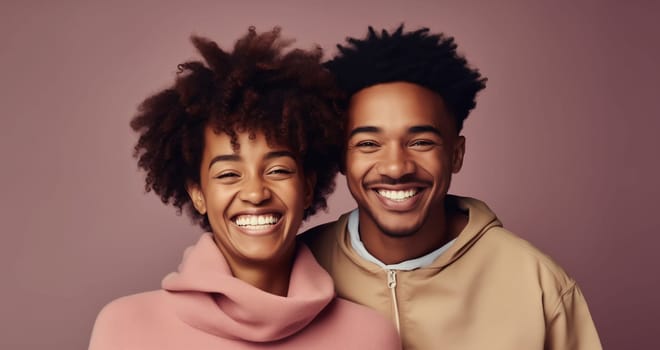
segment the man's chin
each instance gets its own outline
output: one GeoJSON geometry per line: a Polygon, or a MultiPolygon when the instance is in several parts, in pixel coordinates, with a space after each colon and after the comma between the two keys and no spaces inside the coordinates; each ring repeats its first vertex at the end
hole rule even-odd
{"type": "Polygon", "coordinates": [[[405,226],[393,225],[387,225],[383,223],[377,221],[376,225],[383,234],[389,237],[394,238],[401,238],[401,239],[413,236],[419,231],[421,225],[415,225],[411,226],[409,225],[405,226]]]}

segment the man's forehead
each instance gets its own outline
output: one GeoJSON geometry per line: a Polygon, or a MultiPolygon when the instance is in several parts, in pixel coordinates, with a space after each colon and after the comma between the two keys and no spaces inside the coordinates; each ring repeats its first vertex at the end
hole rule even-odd
{"type": "Polygon", "coordinates": [[[368,111],[357,111],[348,115],[348,131],[357,128],[376,128],[382,130],[400,129],[404,130],[419,131],[419,127],[433,127],[438,129],[447,128],[447,122],[441,113],[437,113],[436,111],[426,110],[413,115],[409,114],[385,113],[381,114],[377,113],[372,113],[368,111]]]}
{"type": "Polygon", "coordinates": [[[371,119],[386,115],[393,115],[400,118],[414,119],[418,117],[426,117],[426,119],[434,119],[439,115],[448,114],[444,101],[440,95],[422,86],[405,82],[395,82],[393,83],[379,84],[368,87],[359,91],[351,96],[348,110],[349,122],[356,123],[361,123],[363,119],[371,119]]]}

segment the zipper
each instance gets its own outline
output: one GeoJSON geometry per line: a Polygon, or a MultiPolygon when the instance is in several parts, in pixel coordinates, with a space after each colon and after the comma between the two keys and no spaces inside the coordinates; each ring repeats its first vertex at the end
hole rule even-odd
{"type": "Polygon", "coordinates": [[[393,310],[397,330],[400,335],[400,323],[398,305],[396,290],[397,283],[396,276],[396,270],[387,270],[388,276],[388,288],[390,289],[390,293],[392,298],[393,310]]]}

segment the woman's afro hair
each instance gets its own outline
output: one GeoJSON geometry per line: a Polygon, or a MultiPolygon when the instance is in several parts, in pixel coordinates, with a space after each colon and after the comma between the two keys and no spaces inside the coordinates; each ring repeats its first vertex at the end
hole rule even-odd
{"type": "Polygon", "coordinates": [[[298,49],[286,50],[293,41],[280,38],[280,28],[259,34],[251,26],[248,33],[236,42],[231,53],[224,51],[213,41],[197,36],[191,38],[193,44],[204,60],[181,63],[173,86],[159,92],[143,101],[130,124],[140,137],[133,151],[139,166],[146,172],[145,189],[156,193],[164,203],[174,205],[180,214],[184,208],[196,223],[206,230],[211,230],[208,218],[194,210],[186,188],[189,183],[199,184],[201,160],[204,148],[204,129],[209,126],[217,133],[225,133],[231,137],[232,147],[238,150],[237,132],[249,132],[252,138],[256,132],[263,132],[268,143],[288,146],[298,155],[306,176],[316,175],[312,204],[304,212],[305,219],[317,211],[327,207],[326,198],[334,189],[334,179],[337,172],[343,133],[338,103],[342,96],[331,73],[321,65],[322,50],[318,48],[308,51],[298,49]]]}
{"type": "Polygon", "coordinates": [[[477,93],[485,87],[486,78],[482,77],[478,70],[471,68],[464,57],[455,52],[457,47],[453,37],[448,37],[443,34],[430,34],[429,29],[425,28],[410,32],[404,32],[403,23],[392,34],[383,29],[379,35],[370,25],[367,35],[364,39],[346,38],[347,46],[337,45],[339,52],[337,56],[324,64],[335,74],[339,86],[346,92],[348,97],[365,88],[378,84],[401,81],[413,83],[424,87],[440,95],[456,121],[457,131],[461,131],[464,121],[470,112],[476,105],[475,98],[477,93]]]}

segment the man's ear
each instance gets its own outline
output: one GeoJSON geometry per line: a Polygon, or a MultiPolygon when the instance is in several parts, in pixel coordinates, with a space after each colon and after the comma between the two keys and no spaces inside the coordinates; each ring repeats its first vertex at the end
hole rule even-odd
{"type": "Polygon", "coordinates": [[[455,143],[452,155],[452,173],[457,173],[461,170],[463,162],[465,151],[465,136],[459,135],[455,143]]]}
{"type": "Polygon", "coordinates": [[[342,175],[346,175],[346,163],[347,147],[348,146],[344,145],[341,150],[339,161],[339,171],[342,175]]]}
{"type": "Polygon", "coordinates": [[[192,202],[194,207],[201,215],[205,215],[207,211],[206,206],[205,200],[199,184],[191,182],[187,182],[186,189],[192,202]]]}
{"type": "Polygon", "coordinates": [[[305,174],[304,185],[305,185],[304,192],[304,207],[305,209],[309,208],[312,204],[314,197],[314,191],[317,179],[316,173],[305,174]]]}

